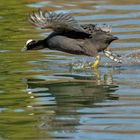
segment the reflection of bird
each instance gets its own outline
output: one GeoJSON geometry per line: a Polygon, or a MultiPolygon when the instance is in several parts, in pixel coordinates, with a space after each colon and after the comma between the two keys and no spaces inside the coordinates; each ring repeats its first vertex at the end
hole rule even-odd
{"type": "Polygon", "coordinates": [[[58,14],[54,12],[50,12],[39,9],[39,10],[30,14],[29,17],[30,22],[39,27],[43,29],[48,28],[52,29],[53,31],[48,37],[43,40],[37,40],[39,41],[31,40],[31,39],[26,42],[26,46],[22,49],[25,50],[36,50],[40,49],[47,48],[54,50],[62,51],[67,53],[81,55],[93,56],[97,58],[96,59],[95,63],[92,65],[95,69],[98,65],[100,60],[99,52],[104,51],[107,56],[116,61],[119,62],[119,60],[115,57],[111,57],[113,53],[108,53],[109,51],[105,52],[107,51],[105,50],[112,41],[118,39],[118,38],[114,36],[109,32],[111,32],[111,28],[112,27],[103,25],[104,26],[99,26],[92,24],[88,24],[80,25],[73,17],[66,13],[60,13],[58,14]]]}

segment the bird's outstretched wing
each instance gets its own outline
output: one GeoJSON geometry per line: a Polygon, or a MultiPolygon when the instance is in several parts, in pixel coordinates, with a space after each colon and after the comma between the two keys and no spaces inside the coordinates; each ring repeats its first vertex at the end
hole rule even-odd
{"type": "Polygon", "coordinates": [[[37,10],[39,11],[35,11],[30,14],[29,15],[29,21],[36,26],[41,28],[44,29],[50,28],[51,29],[56,32],[64,32],[71,31],[82,32],[86,34],[88,34],[80,25],[77,20],[73,19],[75,18],[73,17],[67,13],[60,13],[58,14],[54,12],[51,12],[40,9],[37,10]]]}

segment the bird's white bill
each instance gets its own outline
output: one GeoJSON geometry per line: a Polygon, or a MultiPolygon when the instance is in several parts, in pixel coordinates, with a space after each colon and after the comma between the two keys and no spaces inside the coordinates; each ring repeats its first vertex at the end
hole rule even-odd
{"type": "Polygon", "coordinates": [[[26,45],[20,50],[23,52],[27,51],[27,49],[26,45]]]}

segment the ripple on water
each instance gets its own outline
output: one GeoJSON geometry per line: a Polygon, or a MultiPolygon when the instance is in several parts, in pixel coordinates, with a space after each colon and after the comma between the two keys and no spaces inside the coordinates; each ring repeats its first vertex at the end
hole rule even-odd
{"type": "MultiPolygon", "coordinates": [[[[90,20],[88,19],[93,20],[102,20],[106,19],[107,20],[112,19],[110,20],[124,19],[122,20],[127,19],[138,18],[140,16],[140,12],[131,12],[133,13],[121,14],[105,14],[91,15],[80,16],[76,16],[76,19],[81,20],[90,20]]],[[[77,13],[77,11],[73,12],[76,13],[77,13]]],[[[89,12],[88,10],[87,12],[89,12]]]]}
{"type": "Polygon", "coordinates": [[[97,9],[104,9],[117,10],[117,11],[122,10],[126,10],[124,11],[128,10],[130,11],[133,10],[131,11],[135,10],[137,11],[138,10],[139,12],[140,8],[140,5],[138,4],[139,5],[134,5],[130,4],[132,5],[106,5],[96,6],[97,9]]]}
{"type": "Polygon", "coordinates": [[[0,53],[11,52],[10,50],[0,50],[0,53]]]}
{"type": "Polygon", "coordinates": [[[48,6],[49,7],[61,8],[65,7],[63,6],[58,4],[56,5],[57,4],[52,4],[51,1],[41,1],[43,2],[32,3],[34,4],[29,4],[26,6],[31,7],[39,8],[46,7],[48,6]]]}

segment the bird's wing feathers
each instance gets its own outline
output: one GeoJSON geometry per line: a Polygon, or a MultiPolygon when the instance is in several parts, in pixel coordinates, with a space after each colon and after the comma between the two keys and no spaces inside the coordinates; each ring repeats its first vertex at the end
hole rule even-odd
{"type": "Polygon", "coordinates": [[[108,33],[111,33],[112,29],[113,28],[109,25],[104,24],[102,25],[96,25],[96,30],[101,30],[108,33]]]}
{"type": "Polygon", "coordinates": [[[56,32],[73,31],[82,32],[86,33],[85,31],[74,18],[67,13],[60,13],[58,14],[54,12],[51,12],[45,11],[41,9],[37,10],[39,11],[33,12],[29,15],[29,21],[35,25],[35,26],[45,29],[45,28],[49,28],[55,31],[56,32]]]}
{"type": "Polygon", "coordinates": [[[80,26],[86,31],[84,32],[86,32],[92,35],[97,32],[99,31],[109,33],[111,33],[112,28],[111,27],[111,26],[103,24],[103,25],[89,24],[84,24],[80,26]]]}

